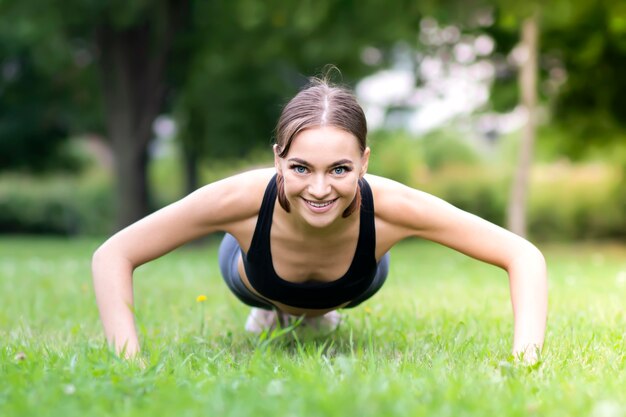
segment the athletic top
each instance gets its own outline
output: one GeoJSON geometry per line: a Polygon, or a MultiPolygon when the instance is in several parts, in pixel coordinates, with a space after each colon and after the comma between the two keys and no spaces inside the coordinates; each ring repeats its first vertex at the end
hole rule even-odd
{"type": "Polygon", "coordinates": [[[376,244],[373,197],[369,185],[364,179],[360,180],[361,198],[359,235],[354,257],[348,270],[341,278],[328,282],[317,282],[295,283],[287,281],[278,276],[274,269],[270,247],[270,233],[275,205],[277,197],[276,174],[266,188],[252,240],[247,255],[242,253],[244,267],[250,284],[259,294],[269,299],[294,307],[317,309],[332,308],[352,300],[366,291],[373,282],[377,269],[375,254],[375,244],[376,244]]]}

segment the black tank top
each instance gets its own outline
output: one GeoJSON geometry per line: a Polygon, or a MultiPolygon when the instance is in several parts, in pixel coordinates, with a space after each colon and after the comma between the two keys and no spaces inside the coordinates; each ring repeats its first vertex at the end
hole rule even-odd
{"type": "Polygon", "coordinates": [[[334,281],[324,282],[293,283],[285,280],[278,276],[274,269],[270,247],[270,233],[277,193],[276,175],[270,181],[266,189],[251,244],[247,254],[243,254],[243,263],[250,285],[264,297],[294,307],[317,309],[332,308],[352,300],[366,291],[373,281],[377,267],[375,255],[375,244],[376,244],[373,197],[369,185],[364,179],[360,181],[361,199],[359,237],[354,257],[346,274],[334,281]]]}

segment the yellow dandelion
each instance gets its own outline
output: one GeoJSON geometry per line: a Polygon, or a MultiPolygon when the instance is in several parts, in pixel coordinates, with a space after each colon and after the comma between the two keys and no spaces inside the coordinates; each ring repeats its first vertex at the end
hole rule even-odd
{"type": "Polygon", "coordinates": [[[200,303],[206,301],[207,299],[206,295],[199,295],[198,297],[197,295],[196,302],[200,303]]]}
{"type": "Polygon", "coordinates": [[[364,307],[366,308],[364,309],[367,314],[371,314],[372,312],[372,307],[371,309],[368,305],[368,307],[364,307]]]}

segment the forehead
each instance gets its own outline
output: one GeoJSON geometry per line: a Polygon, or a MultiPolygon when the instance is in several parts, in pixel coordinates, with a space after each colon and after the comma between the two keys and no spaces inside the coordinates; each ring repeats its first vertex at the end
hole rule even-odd
{"type": "Polygon", "coordinates": [[[346,158],[355,161],[361,156],[360,146],[357,138],[352,134],[344,130],[330,126],[319,127],[307,129],[299,133],[293,140],[286,158],[296,157],[312,162],[329,160],[333,161],[346,158]]]}

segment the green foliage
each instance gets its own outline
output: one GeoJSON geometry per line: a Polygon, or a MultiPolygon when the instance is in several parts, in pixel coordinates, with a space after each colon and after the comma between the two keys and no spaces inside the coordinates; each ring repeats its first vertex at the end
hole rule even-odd
{"type": "Polygon", "coordinates": [[[423,150],[425,162],[430,170],[436,171],[445,165],[460,165],[469,166],[476,165],[480,160],[476,150],[471,147],[467,140],[463,140],[459,137],[464,134],[458,131],[438,130],[430,133],[421,138],[421,144],[420,145],[423,150]]]}
{"type": "MultiPolygon", "coordinates": [[[[152,188],[153,194],[152,204],[155,209],[178,200],[185,195],[182,185],[183,162],[177,152],[154,160],[149,167],[149,176],[151,183],[156,185],[152,188]]],[[[223,158],[204,163],[199,168],[199,186],[224,179],[229,176],[251,169],[273,167],[273,154],[268,143],[264,149],[250,150],[245,158],[223,158]]]]}
{"type": "Polygon", "coordinates": [[[561,32],[547,31],[545,42],[547,48],[557,49],[568,73],[567,81],[556,102],[556,121],[569,127],[574,137],[581,146],[615,138],[615,130],[622,130],[626,125],[626,83],[620,69],[626,65],[626,44],[623,33],[619,28],[619,24],[611,25],[613,21],[617,22],[624,18],[624,7],[614,7],[622,3],[601,2],[600,5],[588,6],[585,13],[577,13],[573,22],[578,30],[561,32]]]}
{"type": "Polygon", "coordinates": [[[101,110],[98,93],[93,88],[96,76],[91,65],[95,54],[82,38],[73,36],[59,30],[64,16],[60,9],[42,11],[50,6],[44,2],[27,2],[5,1],[0,4],[0,171],[17,170],[36,172],[47,172],[57,170],[77,170],[80,161],[75,159],[66,142],[74,132],[87,130],[98,131],[102,126],[101,110]]]}
{"type": "MultiPolygon", "coordinates": [[[[535,166],[531,180],[528,207],[528,225],[530,237],[544,241],[592,239],[613,239],[626,237],[626,213],[623,208],[619,169],[605,165],[574,165],[552,164],[535,166]]],[[[510,178],[505,169],[496,166],[489,168],[475,168],[452,167],[444,169],[422,181],[418,187],[440,197],[456,206],[500,225],[505,225],[506,211],[509,196],[510,178]]]]}
{"type": "Polygon", "coordinates": [[[626,214],[620,205],[620,196],[623,192],[618,171],[599,164],[582,166],[574,168],[566,164],[556,164],[535,172],[535,180],[532,186],[529,210],[529,227],[534,236],[542,239],[563,240],[571,240],[607,238],[613,239],[626,237],[626,214]]]}
{"type": "MultiPolygon", "coordinates": [[[[544,163],[535,166],[530,186],[529,219],[530,236],[543,240],[565,240],[623,238],[626,234],[626,209],[620,182],[621,175],[619,168],[600,163],[571,165],[566,163],[544,163]]],[[[47,233],[71,235],[108,234],[113,228],[113,198],[112,181],[101,174],[80,176],[32,177],[13,175],[0,176],[0,233],[47,233]]],[[[428,142],[407,136],[377,134],[372,140],[369,173],[387,177],[433,194],[460,208],[500,225],[504,225],[510,184],[510,173],[505,163],[499,164],[475,163],[472,158],[443,161],[437,159],[436,169],[430,168],[425,155],[430,151],[423,146],[428,142]]],[[[155,184],[152,207],[159,208],[181,197],[180,177],[181,163],[173,157],[156,160],[150,168],[151,181],[155,184]]],[[[266,167],[272,164],[270,147],[251,155],[248,159],[224,159],[201,166],[201,183],[208,183],[253,167],[266,167]]]]}
{"type": "MultiPolygon", "coordinates": [[[[402,133],[395,134],[378,132],[372,135],[372,150],[369,169],[370,173],[387,177],[433,194],[464,210],[500,225],[505,225],[511,178],[511,161],[516,158],[512,147],[515,137],[507,138],[488,158],[481,158],[474,149],[454,137],[451,133],[439,132],[424,138],[414,138],[402,133]]],[[[554,162],[554,150],[548,145],[539,143],[545,163],[535,165],[530,186],[530,199],[528,204],[530,236],[544,240],[608,239],[626,237],[626,214],[620,167],[601,162],[574,165],[563,162],[554,162]]],[[[550,142],[567,139],[552,131],[547,131],[550,142]]]]}
{"type": "Polygon", "coordinates": [[[280,104],[282,100],[280,84],[275,66],[265,65],[254,68],[239,66],[229,62],[219,66],[211,59],[194,67],[188,80],[190,86],[182,95],[176,112],[180,130],[179,137],[187,148],[212,160],[218,160],[222,158],[244,157],[253,150],[268,147],[272,142],[273,129],[280,111],[280,104]],[[251,71],[255,73],[254,77],[249,76],[251,71]],[[262,84],[258,79],[265,79],[262,84]]]}
{"type": "Polygon", "coordinates": [[[626,45],[625,36],[626,8],[620,0],[605,0],[598,2],[559,0],[545,4],[539,1],[513,2],[506,0],[490,1],[495,8],[495,22],[487,31],[496,41],[496,60],[501,63],[492,91],[491,102],[496,111],[508,110],[517,104],[517,70],[504,59],[519,42],[521,22],[534,11],[538,11],[540,33],[539,92],[544,102],[553,112],[552,122],[567,131],[570,141],[564,144],[563,152],[579,159],[589,148],[600,147],[619,140],[626,123],[626,81],[620,69],[626,67],[626,45]]]}
{"type": "Polygon", "coordinates": [[[0,177],[0,233],[26,233],[76,235],[108,234],[113,229],[113,196],[110,182],[101,178],[82,179],[74,176],[34,177],[13,174],[0,177]]]}
{"type": "Polygon", "coordinates": [[[457,139],[452,132],[438,131],[421,138],[412,137],[406,134],[378,132],[372,135],[372,153],[370,159],[369,172],[389,178],[434,194],[456,206],[498,224],[504,224],[506,205],[507,187],[506,176],[502,176],[498,167],[489,168],[478,164],[480,157],[467,143],[457,139]]]}
{"type": "Polygon", "coordinates": [[[67,156],[62,154],[62,146],[68,136],[68,127],[63,118],[64,109],[55,100],[62,91],[62,86],[49,83],[34,67],[32,56],[20,50],[10,54],[0,38],[0,62],[3,73],[0,77],[0,171],[11,169],[27,169],[40,172],[61,165],[66,165],[67,156]]]}
{"type": "Polygon", "coordinates": [[[453,205],[499,225],[505,225],[507,201],[508,195],[507,191],[509,186],[508,177],[495,167],[489,168],[476,168],[456,166],[432,174],[426,181],[422,183],[421,188],[445,200],[453,205]]]}
{"type": "Polygon", "coordinates": [[[370,143],[371,153],[369,163],[368,171],[374,174],[386,177],[405,184],[413,184],[425,167],[424,154],[418,139],[413,138],[406,134],[401,132],[396,133],[383,131],[379,131],[370,134],[370,143]]]}
{"type": "Polygon", "coordinates": [[[90,258],[100,240],[32,239],[0,239],[0,294],[6,294],[0,314],[0,415],[65,417],[118,415],[132,417],[162,415],[209,416],[421,416],[621,416],[626,399],[626,378],[623,345],[626,249],[622,246],[550,246],[542,248],[550,266],[550,316],[542,362],[530,368],[510,360],[512,318],[506,274],[498,268],[485,265],[440,246],[414,241],[397,246],[392,253],[390,279],[376,296],[359,308],[341,311],[344,319],[337,332],[327,337],[304,341],[289,333],[271,339],[246,334],[243,329],[248,310],[222,284],[217,265],[216,245],[180,249],[135,271],[136,310],[146,366],[117,359],[104,345],[90,278],[90,258]],[[206,303],[196,303],[198,294],[207,294],[206,303]]]}
{"type": "Polygon", "coordinates": [[[412,2],[396,1],[395,7],[370,0],[358,3],[329,0],[314,2],[295,2],[238,0],[230,2],[194,2],[189,34],[181,34],[173,49],[172,75],[181,87],[174,108],[181,127],[180,137],[185,147],[195,154],[211,159],[244,155],[249,149],[263,147],[271,142],[273,130],[282,105],[306,83],[308,76],[319,74],[325,65],[331,63],[340,68],[342,74],[337,81],[350,85],[360,77],[377,69],[362,63],[360,55],[365,46],[388,47],[400,39],[414,40],[415,30],[421,16],[412,2]]]}
{"type": "Polygon", "coordinates": [[[451,131],[439,130],[420,137],[412,136],[404,131],[377,131],[370,134],[370,139],[372,151],[369,166],[370,172],[410,185],[415,184],[417,180],[428,172],[435,172],[445,166],[454,165],[472,166],[478,163],[480,158],[476,152],[467,142],[459,139],[460,133],[451,131]]]}

